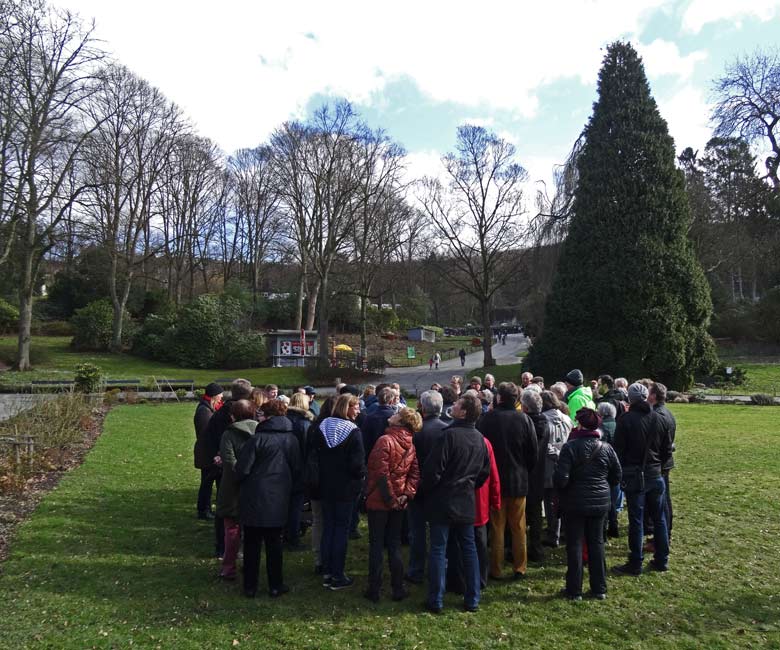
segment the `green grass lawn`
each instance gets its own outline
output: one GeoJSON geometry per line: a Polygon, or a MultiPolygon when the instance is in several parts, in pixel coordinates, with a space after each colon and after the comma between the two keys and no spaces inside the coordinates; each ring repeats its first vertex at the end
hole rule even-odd
{"type": "MultiPolygon", "coordinates": [[[[32,371],[23,373],[11,371],[0,373],[0,385],[12,385],[29,384],[32,380],[72,379],[77,364],[86,362],[96,364],[110,379],[140,379],[144,385],[151,385],[152,379],[194,379],[197,386],[204,386],[218,378],[244,377],[256,385],[273,383],[286,387],[309,383],[302,368],[253,368],[226,370],[210,370],[183,368],[126,354],[90,352],[75,352],[69,347],[70,337],[33,337],[31,352],[32,371]]],[[[15,357],[17,341],[15,337],[0,337],[0,358],[10,365],[15,357]]]]}
{"type": "MultiPolygon", "coordinates": [[[[678,419],[677,468],[674,472],[675,526],[669,573],[630,578],[608,577],[608,601],[569,603],[556,597],[564,578],[563,549],[554,551],[543,568],[531,566],[527,581],[492,583],[476,615],[462,613],[458,597],[447,595],[445,613],[437,617],[420,611],[425,590],[416,586],[407,602],[370,604],[361,597],[367,575],[366,538],[350,543],[348,571],[357,578],[355,588],[336,593],[324,592],[313,572],[309,552],[285,555],[285,578],[293,591],[279,600],[242,598],[239,585],[218,582],[211,526],[194,518],[197,474],[192,467],[192,404],[165,406],[122,406],[108,416],[105,432],[82,466],[67,475],[21,528],[0,576],[0,638],[6,648],[366,648],[649,648],[780,648],[780,600],[778,592],[780,522],[777,517],[780,410],[762,407],[674,405],[678,419]]],[[[610,541],[607,562],[610,567],[625,560],[626,537],[610,541]]]]}

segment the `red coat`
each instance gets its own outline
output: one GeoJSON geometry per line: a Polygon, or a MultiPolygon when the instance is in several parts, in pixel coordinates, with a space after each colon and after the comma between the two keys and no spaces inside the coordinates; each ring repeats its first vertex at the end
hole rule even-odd
{"type": "Polygon", "coordinates": [[[369,455],[366,485],[366,508],[370,510],[402,510],[406,505],[399,502],[399,497],[406,496],[409,500],[415,496],[420,478],[420,473],[415,448],[412,441],[412,433],[404,427],[390,426],[374,445],[369,455]],[[385,484],[386,490],[382,489],[385,484]]]}
{"type": "Polygon", "coordinates": [[[501,506],[501,491],[499,475],[492,446],[489,440],[485,437],[484,441],[487,447],[490,463],[490,473],[489,477],[481,487],[476,490],[475,495],[476,514],[474,525],[478,527],[487,524],[489,517],[490,509],[498,510],[501,506]]]}

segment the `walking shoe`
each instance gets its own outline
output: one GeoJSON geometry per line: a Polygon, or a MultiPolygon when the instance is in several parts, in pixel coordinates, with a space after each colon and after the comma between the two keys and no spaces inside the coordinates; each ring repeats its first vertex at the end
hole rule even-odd
{"type": "Polygon", "coordinates": [[[475,613],[478,612],[478,605],[466,605],[465,602],[463,607],[465,612],[471,613],[475,613]]]}
{"type": "Polygon", "coordinates": [[[655,551],[655,547],[654,540],[650,539],[649,539],[644,543],[643,548],[643,552],[647,554],[653,554],[655,551]]]}
{"type": "Polygon", "coordinates": [[[617,575],[640,576],[642,572],[641,566],[637,567],[627,562],[625,564],[613,567],[612,572],[617,575]]]}
{"type": "Polygon", "coordinates": [[[606,593],[594,593],[592,592],[588,595],[590,595],[590,597],[596,600],[600,600],[601,601],[606,600],[606,593]]]}
{"type": "Polygon", "coordinates": [[[651,559],[648,563],[648,569],[653,571],[660,572],[664,572],[668,571],[668,564],[661,564],[654,559],[651,559]]]}
{"type": "Polygon", "coordinates": [[[324,573],[323,578],[322,586],[326,588],[329,588],[331,584],[332,580],[332,576],[329,574],[325,574],[324,573]]]}
{"type": "Polygon", "coordinates": [[[332,591],[336,591],[347,588],[351,587],[354,583],[354,579],[346,576],[342,578],[335,579],[337,578],[332,579],[328,588],[332,591]]]}
{"type": "Polygon", "coordinates": [[[577,602],[582,601],[582,596],[578,594],[572,594],[568,592],[566,588],[562,588],[559,592],[560,596],[570,601],[577,602]]]}
{"type": "Polygon", "coordinates": [[[370,601],[374,603],[378,603],[380,599],[380,593],[369,590],[363,591],[363,597],[370,601]]]}
{"type": "Polygon", "coordinates": [[[403,590],[395,592],[392,595],[392,600],[397,602],[405,599],[409,596],[409,592],[407,590],[403,589],[403,590]]]}
{"type": "Polygon", "coordinates": [[[272,598],[278,598],[284,594],[289,592],[289,587],[283,584],[275,588],[269,590],[269,596],[272,598]]]}
{"type": "Polygon", "coordinates": [[[619,527],[617,523],[609,525],[607,532],[607,537],[612,538],[619,538],[619,527]]]}
{"type": "Polygon", "coordinates": [[[427,601],[423,604],[423,608],[428,612],[437,615],[442,613],[443,608],[439,606],[434,605],[427,601]]]}

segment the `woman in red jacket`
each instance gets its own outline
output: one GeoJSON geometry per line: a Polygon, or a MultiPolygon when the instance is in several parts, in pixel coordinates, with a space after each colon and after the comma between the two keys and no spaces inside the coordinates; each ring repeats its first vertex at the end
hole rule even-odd
{"type": "Polygon", "coordinates": [[[415,496],[420,477],[420,473],[412,438],[414,433],[422,428],[422,417],[411,408],[402,408],[388,420],[388,427],[373,447],[368,459],[368,468],[366,486],[366,503],[369,531],[369,586],[364,596],[375,603],[379,600],[382,581],[383,548],[387,549],[391,574],[393,600],[401,600],[408,595],[403,586],[403,564],[401,554],[401,530],[404,513],[408,500],[415,496]]]}

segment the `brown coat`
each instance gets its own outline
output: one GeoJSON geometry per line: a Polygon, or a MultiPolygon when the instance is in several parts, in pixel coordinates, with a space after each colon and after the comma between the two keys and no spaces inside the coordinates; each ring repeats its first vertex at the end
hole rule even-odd
{"type": "Polygon", "coordinates": [[[403,510],[406,504],[399,501],[401,495],[411,499],[415,496],[420,478],[420,472],[415,450],[412,440],[412,434],[408,429],[397,426],[390,426],[374,445],[368,459],[368,468],[366,486],[366,508],[370,510],[403,510]]]}

